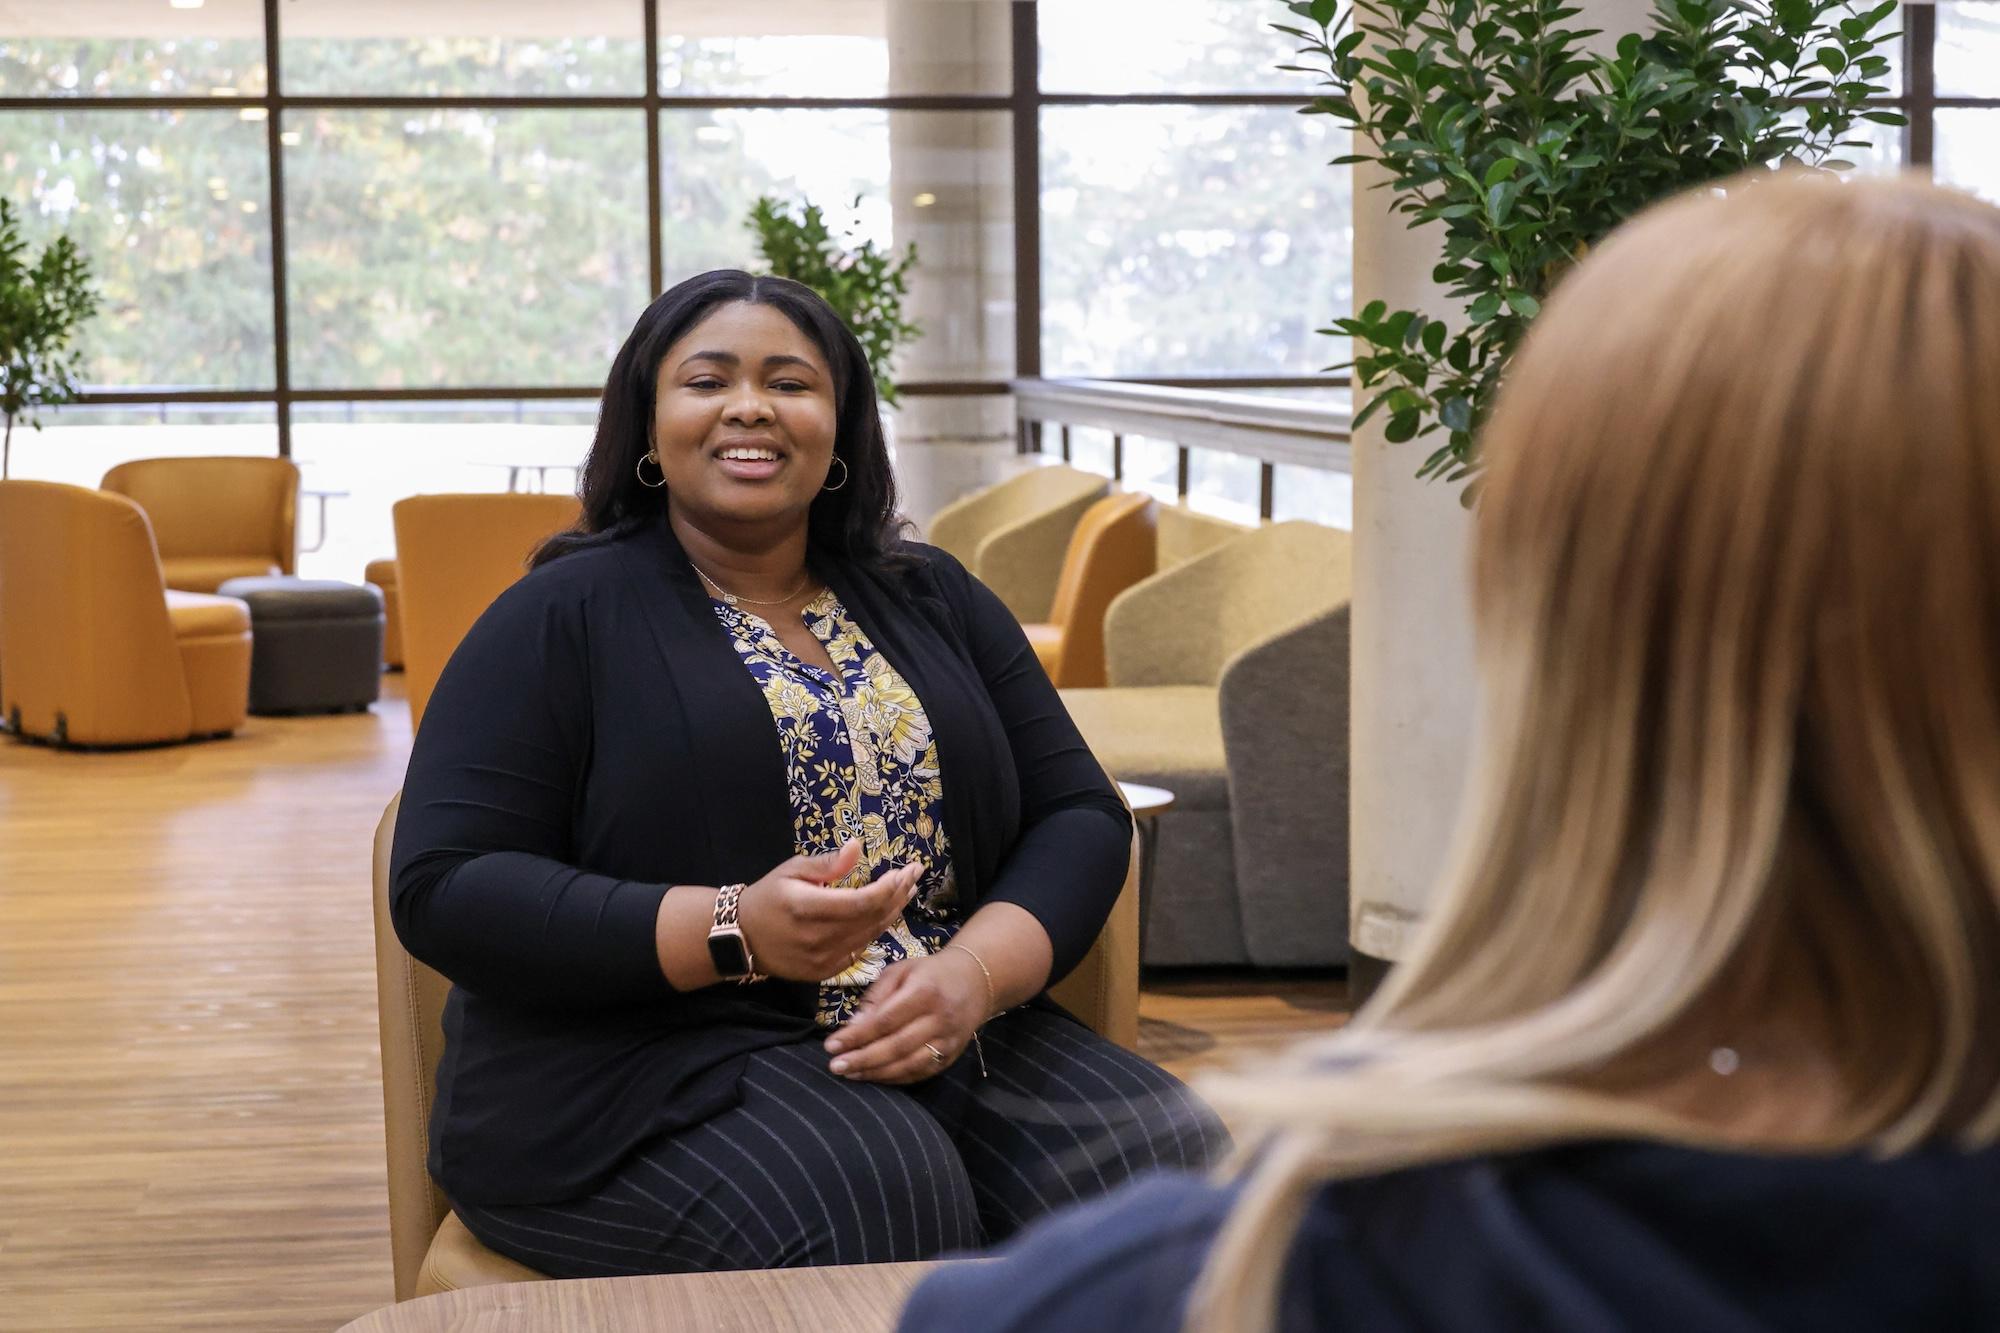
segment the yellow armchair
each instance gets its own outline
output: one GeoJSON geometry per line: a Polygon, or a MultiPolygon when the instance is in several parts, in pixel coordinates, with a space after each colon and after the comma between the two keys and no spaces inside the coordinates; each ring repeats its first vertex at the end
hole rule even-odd
{"type": "Polygon", "coordinates": [[[159,744],[233,732],[247,718],[251,646],[248,607],[236,599],[167,590],[147,514],[125,497],[79,487],[27,481],[0,481],[0,683],[8,725],[19,737],[87,747],[159,744]]]}
{"type": "Polygon", "coordinates": [[[128,497],[144,510],[152,526],[168,588],[212,594],[230,577],[292,575],[296,565],[298,470],[289,460],[269,457],[177,457],[131,461],[112,468],[104,477],[101,489],[128,497]]]}
{"type": "Polygon", "coordinates": [[[383,598],[384,620],[383,660],[386,667],[400,670],[404,665],[404,652],[402,643],[400,585],[395,558],[371,560],[365,568],[364,580],[377,587],[383,598]]]}
{"type": "Polygon", "coordinates": [[[1156,559],[1155,502],[1143,493],[1119,493],[1097,501],[1086,511],[1070,537],[1049,620],[1022,626],[1052,682],[1059,687],[1091,687],[1105,685],[1104,620],[1110,603],[1123,591],[1154,572],[1156,559]]]}
{"type": "Polygon", "coordinates": [[[457,644],[491,602],[524,574],[529,556],[548,536],[575,525],[581,506],[573,495],[527,493],[414,495],[393,506],[401,645],[413,729],[419,725],[430,694],[457,644]]]}

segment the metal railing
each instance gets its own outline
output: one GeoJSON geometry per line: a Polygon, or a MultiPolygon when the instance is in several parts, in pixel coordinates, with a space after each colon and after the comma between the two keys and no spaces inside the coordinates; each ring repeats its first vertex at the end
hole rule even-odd
{"type": "Polygon", "coordinates": [[[1018,453],[1057,454],[1066,462],[1075,461],[1081,428],[1110,433],[1110,476],[1126,480],[1126,440],[1133,437],[1169,443],[1175,448],[1175,498],[1188,500],[1193,450],[1203,450],[1255,460],[1258,465],[1258,516],[1272,518],[1278,467],[1286,465],[1351,476],[1350,403],[1341,400],[1315,401],[1300,398],[1081,379],[1021,379],[1013,381],[1018,453]]]}

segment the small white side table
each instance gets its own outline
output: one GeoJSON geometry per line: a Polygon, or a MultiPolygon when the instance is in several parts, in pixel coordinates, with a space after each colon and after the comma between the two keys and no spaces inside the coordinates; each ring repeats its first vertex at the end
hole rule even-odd
{"type": "Polygon", "coordinates": [[[1156,786],[1120,781],[1117,785],[1131,810],[1139,829],[1141,862],[1139,885],[1139,910],[1141,961],[1149,924],[1152,902],[1151,890],[1158,836],[1158,816],[1173,808],[1176,799],[1172,791],[1156,786]]]}

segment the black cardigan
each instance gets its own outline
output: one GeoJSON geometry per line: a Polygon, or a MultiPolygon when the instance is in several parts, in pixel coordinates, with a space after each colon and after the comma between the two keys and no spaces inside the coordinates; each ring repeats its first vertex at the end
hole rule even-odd
{"type": "MultiPolygon", "coordinates": [[[[753,881],[796,852],[784,767],[772,716],[664,519],[636,534],[547,563],[504,593],[471,629],[442,674],[414,743],[394,845],[390,908],[408,952],[450,978],[429,1167],[450,1198],[482,1204],[548,1202],[589,1193],[645,1138],[698,1123],[736,1103],[739,1074],[750,1051],[811,1036],[815,985],[782,981],[675,993],[657,966],[654,920],[668,886],[753,881]]],[[[1054,946],[1054,981],[1075,968],[1104,924],[1127,871],[1131,822],[1116,791],[1081,739],[1010,612],[946,553],[912,543],[913,569],[891,577],[816,559],[816,569],[924,704],[939,752],[947,831],[965,910],[993,901],[1015,902],[1041,922],[1054,946]]]]}

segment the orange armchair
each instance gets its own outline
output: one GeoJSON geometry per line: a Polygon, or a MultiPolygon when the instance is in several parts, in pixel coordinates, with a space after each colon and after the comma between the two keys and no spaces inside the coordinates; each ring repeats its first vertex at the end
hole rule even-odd
{"type": "Polygon", "coordinates": [[[1154,573],[1156,559],[1155,502],[1142,492],[1110,495],[1088,508],[1072,533],[1064,558],[1049,621],[1024,624],[1029,641],[1053,683],[1060,688],[1103,686],[1106,682],[1104,620],[1109,605],[1122,591],[1154,573]]]}
{"type": "Polygon", "coordinates": [[[400,586],[395,558],[371,560],[365,568],[364,578],[367,583],[375,585],[382,595],[385,619],[383,649],[383,661],[386,667],[400,670],[404,665],[404,652],[402,644],[400,586]]]}
{"type": "Polygon", "coordinates": [[[397,502],[393,508],[403,661],[413,730],[420,723],[428,698],[453,651],[483,610],[525,572],[527,559],[544,538],[575,525],[581,508],[575,496],[528,493],[416,495],[397,502]]]}
{"type": "Polygon", "coordinates": [[[289,575],[295,572],[299,472],[288,459],[265,457],[182,457],[131,461],[112,468],[103,479],[102,488],[135,501],[148,515],[156,540],[167,587],[210,594],[231,577],[289,575]]]}
{"type": "Polygon", "coordinates": [[[9,726],[21,737],[79,746],[127,746],[166,743],[235,731],[247,717],[251,645],[249,609],[236,599],[166,590],[152,531],[141,507],[124,497],[73,486],[24,481],[0,481],[0,685],[9,726]]]}

